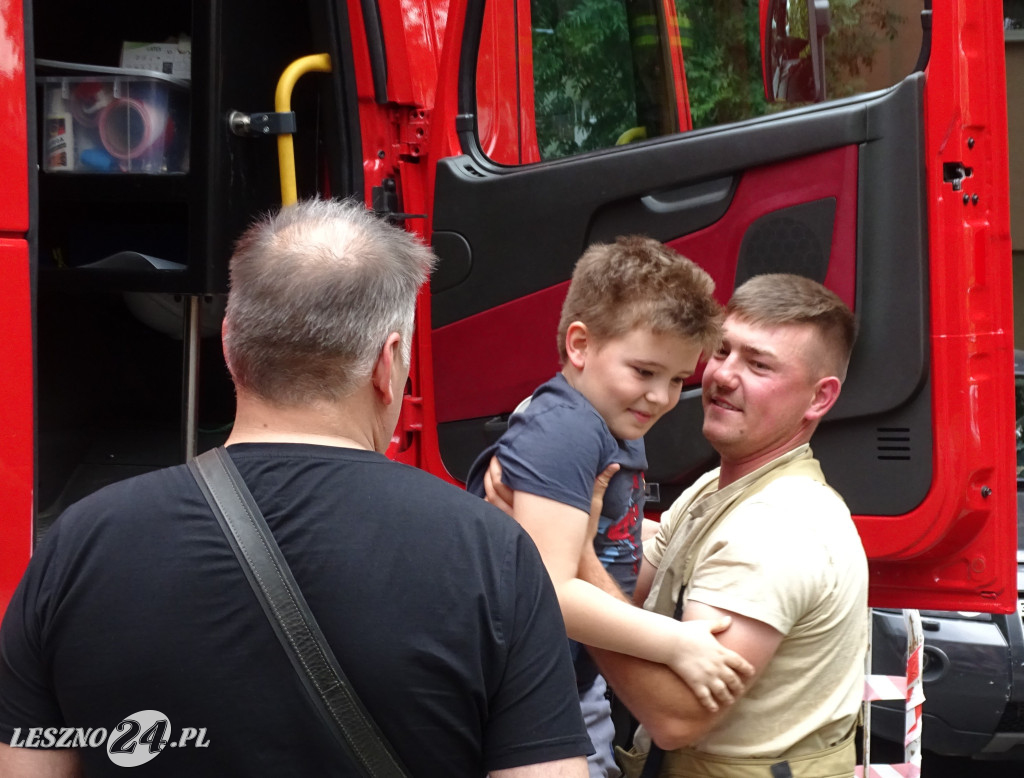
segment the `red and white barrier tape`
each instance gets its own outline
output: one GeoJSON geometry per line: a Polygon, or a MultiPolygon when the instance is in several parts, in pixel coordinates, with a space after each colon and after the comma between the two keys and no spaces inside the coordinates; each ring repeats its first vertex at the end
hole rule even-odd
{"type": "MultiPolygon", "coordinates": [[[[923,649],[923,634],[919,612],[915,610],[903,610],[908,638],[906,677],[867,674],[865,679],[864,702],[864,755],[869,767],[857,766],[855,774],[858,778],[921,778],[921,760],[922,708],[925,700],[921,676],[923,649]],[[897,764],[870,764],[870,705],[872,701],[904,699],[906,714],[905,721],[904,762],[897,764]]],[[[866,662],[870,668],[871,658],[870,638],[866,662]]]]}

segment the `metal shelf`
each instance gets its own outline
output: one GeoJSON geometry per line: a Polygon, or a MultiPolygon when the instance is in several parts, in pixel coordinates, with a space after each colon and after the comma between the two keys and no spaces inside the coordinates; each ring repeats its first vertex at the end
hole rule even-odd
{"type": "Polygon", "coordinates": [[[189,196],[189,173],[158,174],[80,173],[70,172],[40,173],[40,199],[47,202],[53,201],[66,203],[85,202],[116,203],[120,202],[175,203],[187,203],[189,196]]]}

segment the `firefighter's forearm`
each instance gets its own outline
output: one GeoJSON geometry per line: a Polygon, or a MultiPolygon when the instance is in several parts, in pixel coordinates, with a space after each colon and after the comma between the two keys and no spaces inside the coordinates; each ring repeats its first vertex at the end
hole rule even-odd
{"type": "Polygon", "coordinates": [[[578,571],[578,577],[607,593],[626,603],[631,603],[616,582],[608,572],[599,559],[591,546],[582,553],[578,571]]]}
{"type": "Polygon", "coordinates": [[[668,750],[683,747],[696,741],[712,728],[721,714],[715,715],[702,706],[688,685],[675,673],[664,665],[602,649],[588,648],[589,652],[616,695],[643,725],[657,745],[668,750]]]}

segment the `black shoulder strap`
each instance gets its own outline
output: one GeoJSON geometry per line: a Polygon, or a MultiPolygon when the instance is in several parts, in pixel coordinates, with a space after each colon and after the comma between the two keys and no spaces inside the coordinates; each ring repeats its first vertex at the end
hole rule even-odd
{"type": "Polygon", "coordinates": [[[307,605],[270,530],[227,452],[221,447],[200,455],[187,464],[218,520],[259,601],[314,705],[349,759],[361,768],[361,775],[373,778],[399,778],[407,775],[399,760],[349,684],[307,605]]]}

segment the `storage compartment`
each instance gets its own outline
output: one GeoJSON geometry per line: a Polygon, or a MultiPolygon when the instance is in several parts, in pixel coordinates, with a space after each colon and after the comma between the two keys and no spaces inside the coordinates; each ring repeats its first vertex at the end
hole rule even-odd
{"type": "MultiPolygon", "coordinates": [[[[35,495],[38,533],[71,502],[112,481],[183,460],[191,448],[202,450],[223,441],[233,416],[234,395],[217,338],[232,244],[253,217],[281,203],[275,139],[233,136],[227,120],[232,111],[270,111],[280,73],[295,59],[323,49],[314,42],[307,5],[268,0],[173,0],[146,8],[124,0],[85,4],[78,0],[33,0],[25,54],[35,108],[30,115],[33,162],[40,162],[34,181],[33,241],[35,300],[37,481],[35,495]]],[[[327,78],[308,78],[298,85],[292,102],[300,121],[295,141],[300,191],[312,192],[323,170],[320,152],[329,137],[318,129],[320,90],[331,86],[327,78]]],[[[329,138],[335,149],[351,151],[351,171],[361,172],[361,152],[335,131],[329,138]]],[[[334,194],[362,191],[361,185],[335,175],[334,194]]],[[[318,20],[334,6],[317,1],[318,20]]]]}
{"type": "MultiPolygon", "coordinates": [[[[40,273],[60,275],[59,284],[85,291],[152,291],[192,295],[224,292],[227,285],[226,265],[234,241],[255,215],[280,203],[277,151],[273,138],[243,138],[230,133],[229,114],[271,109],[279,76],[292,61],[315,50],[307,8],[271,0],[175,0],[143,10],[126,0],[82,4],[74,0],[35,0],[31,13],[34,111],[34,160],[38,160],[38,222],[40,273]],[[127,252],[163,260],[161,264],[108,261],[127,252]]],[[[295,143],[300,189],[311,192],[319,178],[318,91],[313,78],[298,87],[292,103],[301,120],[295,143]]]]}
{"type": "Polygon", "coordinates": [[[172,174],[188,172],[189,163],[189,85],[187,81],[157,72],[115,68],[95,68],[51,61],[41,61],[36,64],[47,70],[64,70],[64,74],[42,76],[43,105],[41,153],[43,170],[47,172],[172,174]]]}

